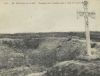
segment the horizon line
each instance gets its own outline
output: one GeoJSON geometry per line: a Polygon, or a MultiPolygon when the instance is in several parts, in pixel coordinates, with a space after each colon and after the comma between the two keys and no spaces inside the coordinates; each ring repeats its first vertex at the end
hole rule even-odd
{"type": "MultiPolygon", "coordinates": [[[[18,32],[14,33],[6,32],[8,33],[4,32],[6,33],[0,33],[1,34],[19,34],[28,33],[26,34],[31,33],[64,33],[77,32],[86,32],[84,31],[49,31],[51,32],[47,31],[49,32],[45,31],[47,32],[18,32]]],[[[100,32],[100,31],[89,31],[92,32],[100,32]]]]}

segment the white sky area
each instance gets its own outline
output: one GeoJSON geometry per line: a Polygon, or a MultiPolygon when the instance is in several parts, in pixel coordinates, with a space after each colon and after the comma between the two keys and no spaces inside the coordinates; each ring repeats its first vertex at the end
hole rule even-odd
{"type": "MultiPolygon", "coordinates": [[[[85,17],[79,17],[81,18],[77,19],[77,11],[83,11],[82,4],[38,4],[38,2],[52,2],[50,3],[57,2],[79,2],[83,0],[0,0],[0,33],[15,33],[32,32],[61,32],[78,31],[85,31],[84,18],[85,17]],[[36,2],[36,4],[10,4],[13,2],[36,2]],[[8,4],[3,4],[6,2],[8,2],[8,4]]],[[[89,22],[90,30],[93,31],[100,31],[100,0],[89,0],[89,11],[97,13],[96,14],[95,19],[89,18],[89,22]]]]}

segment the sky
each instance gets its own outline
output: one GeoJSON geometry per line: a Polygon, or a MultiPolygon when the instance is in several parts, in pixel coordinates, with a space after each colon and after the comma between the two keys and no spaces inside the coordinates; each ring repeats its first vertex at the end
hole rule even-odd
{"type": "MultiPolygon", "coordinates": [[[[79,2],[83,0],[0,0],[0,33],[16,33],[33,32],[61,32],[78,31],[85,31],[84,17],[79,17],[77,20],[77,11],[83,11],[83,9],[82,4],[78,3],[79,2]],[[76,2],[77,3],[72,3],[72,2],[76,2]],[[55,3],[56,1],[56,5],[55,3]],[[71,5],[70,3],[71,1],[71,5]],[[13,3],[15,4],[12,4],[13,3]],[[46,4],[43,4],[44,3],[46,4]],[[50,4],[47,4],[48,3],[50,4]]],[[[95,19],[89,18],[89,22],[90,30],[93,31],[100,31],[100,0],[87,0],[89,1],[88,10],[91,12],[96,12],[95,19]]]]}

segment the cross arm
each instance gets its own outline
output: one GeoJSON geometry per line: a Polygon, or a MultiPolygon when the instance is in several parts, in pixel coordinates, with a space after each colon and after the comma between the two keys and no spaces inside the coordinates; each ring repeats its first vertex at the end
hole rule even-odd
{"type": "Polygon", "coordinates": [[[93,12],[88,12],[88,16],[92,18],[93,20],[95,18],[95,14],[97,13],[93,12]]]}

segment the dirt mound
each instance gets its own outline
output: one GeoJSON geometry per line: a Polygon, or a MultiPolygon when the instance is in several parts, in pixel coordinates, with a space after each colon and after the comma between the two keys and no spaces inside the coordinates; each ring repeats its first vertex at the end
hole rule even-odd
{"type": "Polygon", "coordinates": [[[56,65],[47,71],[46,76],[100,76],[100,64],[99,66],[100,62],[93,62],[79,61],[75,61],[71,60],[73,61],[68,61],[62,62],[56,65]]]}

